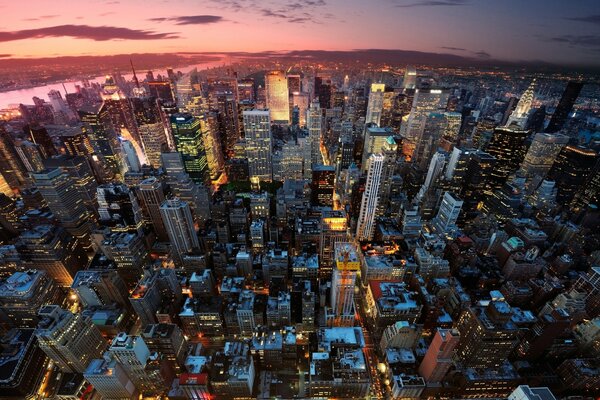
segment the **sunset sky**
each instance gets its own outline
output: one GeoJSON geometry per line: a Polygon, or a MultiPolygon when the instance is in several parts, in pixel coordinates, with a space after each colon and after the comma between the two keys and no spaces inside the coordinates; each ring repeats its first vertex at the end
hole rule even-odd
{"type": "Polygon", "coordinates": [[[135,52],[304,50],[314,49],[335,50],[365,49],[372,48],[413,50],[456,54],[470,57],[509,60],[540,60],[563,64],[600,65],[600,0],[313,0],[266,1],[250,0],[119,0],[115,1],[39,0],[15,1],[0,1],[0,57],[32,57],[74,55],[99,55],[135,52]]]}

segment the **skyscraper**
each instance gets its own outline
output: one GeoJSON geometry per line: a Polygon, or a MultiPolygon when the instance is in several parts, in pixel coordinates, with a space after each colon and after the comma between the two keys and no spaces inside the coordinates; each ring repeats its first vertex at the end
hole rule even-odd
{"type": "Polygon", "coordinates": [[[170,120],[172,132],[175,140],[176,150],[181,153],[186,171],[195,182],[200,183],[204,183],[209,181],[209,173],[207,160],[202,136],[200,120],[187,113],[179,113],[171,116],[170,120]]]}
{"type": "Polygon", "coordinates": [[[441,232],[446,232],[455,226],[459,216],[463,203],[463,201],[455,195],[449,192],[445,192],[437,214],[433,221],[434,226],[441,232]]]}
{"type": "Polygon", "coordinates": [[[373,83],[370,88],[365,123],[373,123],[379,126],[380,124],[383,106],[383,100],[385,89],[385,83],[373,83]]]}
{"type": "Polygon", "coordinates": [[[537,133],[534,137],[532,142],[522,162],[520,170],[527,180],[528,188],[529,193],[534,190],[545,177],[551,168],[556,158],[563,147],[568,143],[569,139],[567,136],[559,134],[541,133],[537,133]]]}
{"type": "Polygon", "coordinates": [[[266,181],[272,181],[272,140],[269,115],[271,110],[252,110],[243,112],[243,117],[245,136],[247,144],[246,149],[246,154],[248,159],[250,178],[266,181]]]}
{"type": "Polygon", "coordinates": [[[141,165],[140,160],[133,145],[133,143],[128,140],[122,140],[121,144],[126,165],[129,172],[141,172],[141,165]]]}
{"type": "Polygon", "coordinates": [[[393,136],[393,132],[389,129],[372,126],[366,129],[362,155],[362,170],[365,171],[367,170],[367,161],[372,154],[381,152],[381,150],[386,142],[389,136],[393,136]]]}
{"type": "Polygon", "coordinates": [[[446,111],[449,95],[449,90],[443,89],[432,88],[430,89],[416,89],[410,113],[406,122],[401,125],[401,133],[405,138],[406,142],[406,149],[402,151],[408,156],[412,157],[412,155],[416,142],[422,135],[428,115],[433,112],[446,111]]]}
{"type": "Polygon", "coordinates": [[[91,319],[80,313],[74,314],[55,305],[48,305],[41,308],[39,312],[40,321],[36,333],[40,347],[57,366],[64,372],[72,372],[83,373],[90,361],[101,356],[106,344],[99,329],[95,326],[91,319]]]}
{"type": "Polygon", "coordinates": [[[139,195],[140,204],[149,223],[150,222],[155,233],[159,241],[167,241],[168,237],[165,226],[160,213],[160,207],[165,199],[162,184],[156,177],[151,177],[144,180],[138,185],[137,192],[139,195]]]}
{"type": "Polygon", "coordinates": [[[407,66],[405,70],[403,82],[403,88],[406,89],[415,89],[416,87],[417,75],[417,71],[415,67],[413,66],[407,66]]]}
{"type": "Polygon", "coordinates": [[[515,109],[510,116],[507,122],[506,126],[510,126],[512,124],[516,124],[521,128],[525,128],[525,124],[533,103],[536,87],[536,80],[534,79],[531,83],[528,88],[523,94],[518,103],[515,109]]]}
{"type": "Polygon", "coordinates": [[[594,150],[579,146],[567,145],[561,150],[548,174],[548,178],[555,181],[558,191],[556,200],[560,204],[565,204],[571,202],[578,190],[582,187],[597,161],[598,155],[594,150]]]}
{"type": "Polygon", "coordinates": [[[190,209],[187,203],[176,198],[164,201],[160,208],[161,215],[172,247],[172,251],[176,257],[180,260],[182,256],[195,250],[199,249],[199,243],[190,209]]]}
{"type": "Polygon", "coordinates": [[[311,165],[319,165],[323,162],[320,148],[321,144],[322,128],[322,112],[319,104],[318,99],[314,99],[311,103],[309,108],[306,113],[306,122],[309,135],[311,154],[311,165]]]}
{"type": "Polygon", "coordinates": [[[454,350],[459,341],[459,332],[455,329],[440,329],[438,328],[424,358],[419,367],[419,374],[426,380],[428,384],[441,382],[453,364],[454,350]]]}
{"type": "Polygon", "coordinates": [[[496,166],[492,172],[492,183],[495,189],[499,189],[506,181],[510,175],[518,169],[525,156],[527,149],[526,140],[530,133],[517,127],[504,127],[502,128],[496,128],[489,144],[484,150],[496,159],[496,166]]]}
{"type": "Polygon", "coordinates": [[[332,277],[331,304],[331,314],[326,316],[327,322],[329,326],[352,326],[354,318],[354,288],[358,269],[360,269],[360,261],[358,257],[358,251],[353,244],[345,242],[339,242],[335,244],[334,250],[335,264],[332,277]]]}
{"type": "Polygon", "coordinates": [[[375,220],[377,207],[379,200],[379,193],[381,186],[381,179],[385,157],[380,153],[370,155],[368,162],[366,184],[361,203],[360,211],[357,224],[356,236],[359,241],[372,240],[375,227],[375,220]]]}
{"type": "Polygon", "coordinates": [[[279,124],[290,124],[290,116],[289,97],[288,82],[284,71],[271,71],[265,75],[265,83],[267,107],[269,110],[272,123],[279,124]]]}
{"type": "Polygon", "coordinates": [[[576,101],[583,86],[583,82],[569,81],[557,106],[545,131],[549,133],[554,133],[562,129],[576,101]]]}
{"type": "Polygon", "coordinates": [[[335,167],[331,166],[317,165],[312,168],[311,198],[311,203],[315,206],[320,206],[333,207],[335,179],[335,167]]]}

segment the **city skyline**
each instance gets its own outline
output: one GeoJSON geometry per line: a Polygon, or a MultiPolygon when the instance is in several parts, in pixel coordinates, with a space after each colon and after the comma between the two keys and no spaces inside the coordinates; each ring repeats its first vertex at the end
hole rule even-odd
{"type": "Polygon", "coordinates": [[[557,1],[504,2],[457,0],[432,1],[420,0],[378,0],[374,2],[324,0],[256,2],[244,0],[208,1],[201,4],[191,1],[99,1],[75,2],[62,0],[55,2],[33,1],[26,12],[17,2],[3,4],[1,10],[5,17],[0,28],[0,59],[51,57],[132,53],[223,52],[231,54],[312,50],[347,51],[358,49],[383,49],[417,51],[455,55],[480,61],[545,62],[561,65],[600,66],[599,6],[592,0],[584,0],[568,3],[557,1]]]}

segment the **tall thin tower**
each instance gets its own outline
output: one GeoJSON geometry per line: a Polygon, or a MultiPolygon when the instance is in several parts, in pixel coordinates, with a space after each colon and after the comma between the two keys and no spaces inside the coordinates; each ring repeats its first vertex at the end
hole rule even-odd
{"type": "Polygon", "coordinates": [[[373,236],[377,206],[379,201],[379,193],[381,186],[381,180],[385,158],[381,153],[371,155],[368,161],[367,177],[365,189],[362,199],[356,232],[356,236],[359,241],[371,240],[373,236]]]}

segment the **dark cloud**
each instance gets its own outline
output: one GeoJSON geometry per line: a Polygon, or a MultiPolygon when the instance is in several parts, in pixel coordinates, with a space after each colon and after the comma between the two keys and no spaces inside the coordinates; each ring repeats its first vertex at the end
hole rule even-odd
{"type": "Polygon", "coordinates": [[[25,21],[37,21],[49,19],[55,18],[59,16],[60,15],[44,15],[42,16],[41,16],[33,18],[27,18],[23,20],[25,21]]]}
{"type": "Polygon", "coordinates": [[[588,15],[590,16],[570,17],[564,18],[567,20],[581,22],[585,22],[597,25],[600,25],[600,15],[588,15]]]}
{"type": "Polygon", "coordinates": [[[467,51],[466,49],[462,48],[446,46],[442,46],[439,48],[444,49],[456,51],[467,51]]]}
{"type": "Polygon", "coordinates": [[[175,22],[176,25],[199,25],[208,24],[227,21],[223,17],[214,15],[196,15],[192,16],[166,17],[160,17],[148,19],[151,21],[156,22],[161,22],[170,21],[175,22]]]}
{"type": "Polygon", "coordinates": [[[396,7],[404,8],[423,7],[449,6],[461,6],[469,4],[469,0],[426,0],[422,1],[408,3],[396,3],[396,7]]]}
{"type": "Polygon", "coordinates": [[[548,38],[547,41],[558,43],[563,43],[568,45],[572,47],[581,47],[591,49],[600,48],[600,35],[564,35],[548,38]]]}
{"type": "Polygon", "coordinates": [[[12,57],[12,54],[0,54],[0,58],[7,58],[12,57]]]}
{"type": "Polygon", "coordinates": [[[96,41],[104,41],[117,39],[128,40],[146,40],[169,39],[174,39],[180,37],[175,33],[160,33],[149,30],[140,30],[118,27],[105,26],[71,25],[58,25],[49,27],[16,31],[0,32],[0,42],[6,42],[26,39],[56,37],[70,37],[82,39],[90,39],[96,41]]]}
{"type": "Polygon", "coordinates": [[[487,59],[491,58],[491,54],[487,53],[489,52],[481,51],[477,51],[475,52],[470,52],[474,55],[478,57],[483,59],[487,59]]]}

